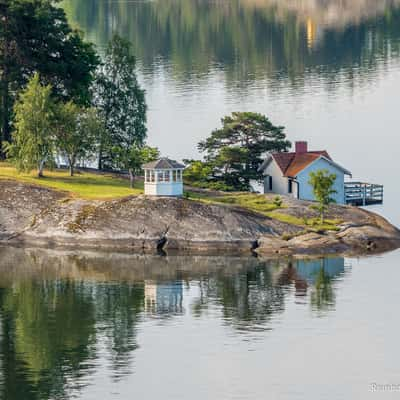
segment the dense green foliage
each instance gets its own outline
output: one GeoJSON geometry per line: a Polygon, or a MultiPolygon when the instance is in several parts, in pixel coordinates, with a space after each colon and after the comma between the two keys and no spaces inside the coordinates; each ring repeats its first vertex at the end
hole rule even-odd
{"type": "Polygon", "coordinates": [[[52,89],[51,85],[43,86],[40,82],[39,74],[35,74],[26,87],[21,93],[15,105],[15,127],[11,142],[4,142],[4,147],[9,160],[14,163],[20,172],[30,172],[33,168],[38,168],[38,176],[42,177],[45,164],[52,164],[56,154],[65,158],[69,165],[71,177],[74,173],[74,168],[78,159],[88,159],[93,155],[102,134],[103,124],[95,109],[81,107],[70,101],[65,103],[61,101],[55,101],[51,95],[52,89]]]}
{"type": "Polygon", "coordinates": [[[156,160],[160,156],[158,149],[148,146],[141,146],[133,145],[129,147],[121,146],[116,146],[111,149],[111,154],[113,161],[113,165],[122,170],[127,170],[130,178],[131,188],[135,187],[134,186],[134,180],[135,176],[142,172],[142,165],[148,162],[156,160]]]}
{"type": "Polygon", "coordinates": [[[318,205],[314,207],[319,211],[320,215],[321,223],[324,224],[324,216],[329,204],[336,202],[332,197],[332,195],[338,192],[332,188],[336,179],[336,174],[332,174],[327,170],[317,170],[319,171],[311,172],[310,175],[309,184],[312,186],[314,195],[317,201],[318,205]]]}
{"type": "Polygon", "coordinates": [[[84,109],[71,102],[57,104],[53,126],[56,148],[59,154],[65,158],[68,162],[71,177],[73,176],[75,166],[78,160],[86,160],[91,158],[97,148],[97,144],[102,135],[104,124],[97,112],[97,110],[92,108],[84,109]]]}
{"type": "Polygon", "coordinates": [[[234,112],[231,116],[227,116],[222,119],[222,128],[214,130],[207,139],[199,143],[199,150],[205,154],[205,162],[192,162],[184,177],[191,183],[203,184],[208,187],[237,190],[250,190],[250,181],[262,179],[258,170],[262,160],[262,155],[269,151],[286,151],[290,146],[290,142],[286,138],[283,127],[273,125],[264,115],[250,112],[234,112]]]}
{"type": "Polygon", "coordinates": [[[36,72],[40,73],[43,84],[51,84],[53,93],[66,100],[71,99],[80,104],[88,104],[90,99],[89,89],[92,79],[92,75],[98,63],[97,55],[92,45],[83,41],[79,32],[72,30],[67,21],[64,11],[50,0],[0,0],[0,102],[0,141],[11,139],[11,125],[13,104],[17,93],[26,83],[29,78],[36,72]]]}
{"type": "Polygon", "coordinates": [[[52,160],[54,151],[54,141],[52,131],[55,109],[55,105],[51,97],[51,93],[52,89],[50,85],[44,86],[40,85],[39,75],[35,74],[24,91],[22,91],[14,107],[15,113],[15,129],[11,143],[5,142],[4,146],[9,159],[13,161],[19,171],[28,172],[37,167],[39,177],[43,176],[43,170],[45,162],[52,160]]]}
{"type": "Polygon", "coordinates": [[[99,169],[107,168],[112,169],[118,168],[120,163],[115,161],[115,154],[123,154],[122,158],[126,159],[128,154],[131,150],[132,146],[141,147],[144,143],[146,136],[146,106],[144,92],[140,87],[136,75],[135,68],[136,62],[134,57],[131,53],[131,44],[115,34],[108,45],[103,63],[97,72],[93,88],[93,104],[100,112],[105,123],[105,135],[99,146],[99,169]]]}

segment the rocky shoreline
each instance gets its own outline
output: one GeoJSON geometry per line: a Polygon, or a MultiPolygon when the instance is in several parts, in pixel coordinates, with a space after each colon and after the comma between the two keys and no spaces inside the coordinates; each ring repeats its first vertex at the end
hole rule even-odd
{"type": "MultiPolygon", "coordinates": [[[[170,198],[151,198],[143,196],[130,197],[108,201],[74,199],[64,193],[37,186],[12,181],[2,180],[0,184],[0,244],[27,245],[51,247],[96,248],[137,252],[174,251],[207,252],[213,251],[232,252],[255,252],[266,255],[329,254],[366,254],[388,251],[400,247],[400,231],[383,218],[373,213],[355,207],[331,206],[330,218],[341,218],[337,231],[321,232],[304,231],[304,228],[237,207],[215,204],[207,204],[194,200],[170,198]]],[[[310,215],[310,203],[291,199],[285,199],[285,208],[281,210],[288,215],[310,215]]]]}

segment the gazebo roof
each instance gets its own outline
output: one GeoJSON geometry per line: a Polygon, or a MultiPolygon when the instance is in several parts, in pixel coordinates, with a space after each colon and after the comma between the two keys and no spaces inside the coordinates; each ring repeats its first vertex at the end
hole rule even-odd
{"type": "Polygon", "coordinates": [[[182,164],[181,164],[174,160],[171,160],[167,158],[159,158],[161,159],[147,163],[143,165],[143,169],[183,169],[186,167],[182,164]]]}

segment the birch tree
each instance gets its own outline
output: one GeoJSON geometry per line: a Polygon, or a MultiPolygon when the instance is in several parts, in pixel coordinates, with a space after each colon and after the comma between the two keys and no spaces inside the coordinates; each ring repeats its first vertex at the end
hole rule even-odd
{"type": "Polygon", "coordinates": [[[45,86],[41,85],[39,75],[35,74],[28,83],[25,89],[20,93],[19,97],[14,106],[15,121],[11,144],[6,142],[4,146],[7,155],[16,166],[17,170],[21,172],[30,172],[36,168],[38,172],[38,177],[43,177],[44,163],[52,161],[55,147],[52,132],[55,104],[51,97],[52,87],[49,85],[45,86]]]}

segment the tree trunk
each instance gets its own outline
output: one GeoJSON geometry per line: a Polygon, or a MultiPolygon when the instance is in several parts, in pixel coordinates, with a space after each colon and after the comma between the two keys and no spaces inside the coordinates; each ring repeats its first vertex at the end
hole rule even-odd
{"type": "Polygon", "coordinates": [[[75,157],[71,157],[70,159],[69,157],[69,172],[71,177],[75,176],[74,175],[74,169],[75,161],[75,157]]]}
{"type": "Polygon", "coordinates": [[[130,186],[133,190],[134,186],[134,179],[135,177],[132,169],[129,169],[130,186]]]}
{"type": "Polygon", "coordinates": [[[45,175],[43,173],[45,162],[45,160],[41,160],[39,166],[38,173],[38,177],[41,178],[45,175]]]}
{"type": "Polygon", "coordinates": [[[2,16],[3,33],[5,33],[5,39],[2,45],[3,59],[3,64],[1,68],[2,72],[1,77],[1,98],[0,102],[1,110],[0,137],[0,159],[6,157],[3,151],[2,141],[11,141],[10,118],[10,110],[11,106],[10,95],[10,71],[9,67],[11,50],[9,24],[9,19],[7,13],[8,6],[5,7],[5,15],[2,16]]]}
{"type": "Polygon", "coordinates": [[[10,117],[9,102],[10,104],[9,97],[9,86],[7,81],[7,77],[4,77],[5,73],[3,73],[4,81],[1,86],[1,111],[0,116],[1,114],[1,122],[0,129],[1,133],[0,138],[0,158],[4,159],[6,155],[5,155],[3,151],[2,146],[3,141],[11,142],[10,128],[9,123],[10,117]]]}
{"type": "Polygon", "coordinates": [[[102,171],[101,170],[103,169],[103,165],[102,160],[103,154],[102,145],[100,145],[100,147],[98,157],[98,170],[102,171]]]}

